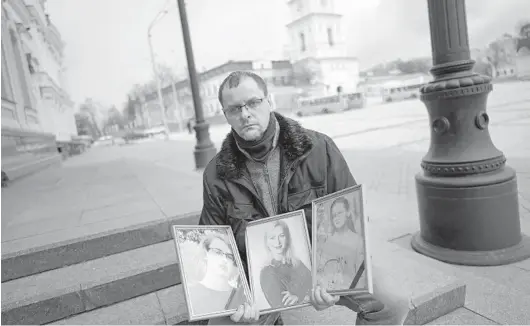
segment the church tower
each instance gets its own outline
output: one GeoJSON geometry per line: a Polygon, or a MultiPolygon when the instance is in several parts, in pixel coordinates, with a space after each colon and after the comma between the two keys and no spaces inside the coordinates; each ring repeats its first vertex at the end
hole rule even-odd
{"type": "Polygon", "coordinates": [[[340,11],[337,0],[291,0],[287,1],[290,10],[291,20],[287,25],[289,40],[289,54],[295,75],[302,76],[298,78],[303,80],[303,76],[312,75],[311,80],[306,87],[311,89],[312,96],[323,96],[336,94],[339,88],[344,92],[355,92],[359,78],[359,66],[356,58],[348,56],[343,28],[343,17],[340,11]]]}

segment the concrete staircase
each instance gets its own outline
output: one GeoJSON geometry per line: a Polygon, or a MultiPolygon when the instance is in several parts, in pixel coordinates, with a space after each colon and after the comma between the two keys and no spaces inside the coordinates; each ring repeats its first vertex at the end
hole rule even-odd
{"type": "MultiPolygon", "coordinates": [[[[187,323],[187,309],[182,288],[170,226],[174,224],[192,225],[197,223],[197,213],[129,227],[84,238],[34,249],[2,257],[2,324],[150,324],[172,324],[187,323]]],[[[372,243],[373,264],[386,275],[384,284],[378,285],[407,297],[410,303],[406,324],[423,325],[434,321],[442,324],[460,321],[466,298],[466,287],[455,271],[443,264],[411,252],[400,245],[374,239],[372,243]]],[[[283,319],[286,324],[353,324],[356,314],[343,307],[335,307],[318,313],[311,307],[285,312],[283,319]]],[[[494,303],[508,309],[517,303],[504,299],[494,303]]],[[[530,302],[520,293],[518,298],[523,297],[522,304],[530,302]]],[[[508,291],[497,287],[497,291],[508,291]]],[[[468,312],[465,317],[470,318],[468,312]]]]}

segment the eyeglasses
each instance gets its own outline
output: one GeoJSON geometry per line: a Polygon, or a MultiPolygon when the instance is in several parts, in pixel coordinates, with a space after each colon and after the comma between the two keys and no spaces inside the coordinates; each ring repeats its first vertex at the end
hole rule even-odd
{"type": "Polygon", "coordinates": [[[216,255],[219,256],[223,256],[229,261],[233,263],[235,262],[235,260],[234,255],[230,253],[226,253],[219,249],[215,248],[210,248],[209,252],[210,251],[212,252],[216,255]]]}
{"type": "Polygon", "coordinates": [[[248,100],[245,104],[238,106],[231,106],[227,107],[224,111],[226,115],[231,116],[235,116],[240,115],[242,111],[245,106],[249,111],[255,111],[261,105],[265,98],[255,98],[248,100]]]}

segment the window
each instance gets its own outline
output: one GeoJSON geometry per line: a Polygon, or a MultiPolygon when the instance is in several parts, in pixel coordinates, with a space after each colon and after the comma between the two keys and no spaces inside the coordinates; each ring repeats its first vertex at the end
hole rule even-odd
{"type": "Polygon", "coordinates": [[[328,27],[327,30],[328,44],[331,46],[335,45],[334,44],[333,33],[332,29],[328,27]]]}
{"type": "Polygon", "coordinates": [[[30,90],[30,86],[27,82],[24,69],[24,65],[22,62],[22,55],[19,48],[17,39],[13,31],[10,31],[11,37],[11,41],[13,46],[13,50],[15,58],[16,68],[18,74],[19,80],[19,86],[21,90],[23,97],[23,101],[24,107],[31,108],[30,90]]]}
{"type": "Polygon", "coordinates": [[[300,33],[299,38],[300,36],[301,50],[302,52],[306,51],[305,37],[304,33],[300,33]]]}
{"type": "Polygon", "coordinates": [[[12,102],[14,102],[14,100],[11,81],[10,78],[7,65],[6,57],[3,44],[2,43],[1,52],[1,61],[2,59],[1,68],[2,69],[1,74],[2,79],[1,80],[1,94],[2,98],[8,100],[12,102]]]}

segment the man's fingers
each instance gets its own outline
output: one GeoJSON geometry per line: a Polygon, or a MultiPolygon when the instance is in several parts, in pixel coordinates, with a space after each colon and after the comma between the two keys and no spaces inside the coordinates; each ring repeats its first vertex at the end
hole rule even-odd
{"type": "Polygon", "coordinates": [[[258,321],[260,316],[260,312],[257,306],[258,305],[253,304],[252,307],[253,313],[253,317],[254,321],[258,321]]]}
{"type": "Polygon", "coordinates": [[[335,296],[334,296],[330,294],[324,289],[322,288],[320,292],[321,297],[326,304],[331,305],[335,304],[336,303],[335,296]]]}
{"type": "Polygon", "coordinates": [[[240,321],[243,316],[244,312],[244,305],[240,305],[234,314],[230,316],[231,320],[237,323],[238,322],[240,321]]]}
{"type": "Polygon", "coordinates": [[[322,297],[321,295],[322,293],[322,289],[321,287],[317,287],[314,292],[315,300],[315,302],[319,305],[323,305],[325,302],[322,297]]]}
{"type": "Polygon", "coordinates": [[[252,317],[253,319],[253,311],[248,303],[245,303],[244,311],[244,315],[243,317],[245,321],[249,321],[252,317]]]}

